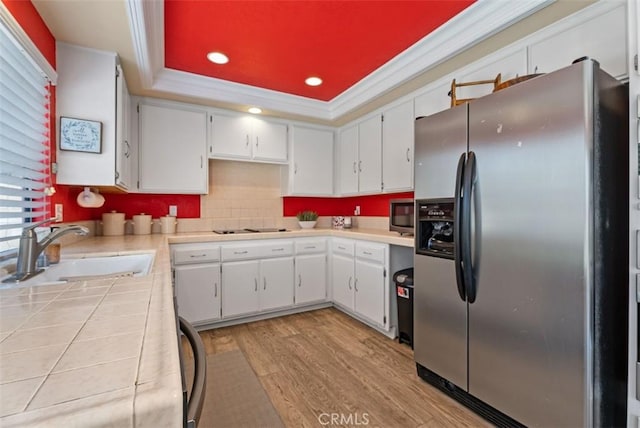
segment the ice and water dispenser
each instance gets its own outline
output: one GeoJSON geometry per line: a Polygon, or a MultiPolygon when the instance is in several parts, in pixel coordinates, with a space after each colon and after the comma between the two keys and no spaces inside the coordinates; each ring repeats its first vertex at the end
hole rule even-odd
{"type": "Polygon", "coordinates": [[[422,199],[416,200],[417,223],[416,240],[416,253],[428,256],[432,256],[453,259],[454,255],[454,198],[443,198],[441,199],[422,199]]]}

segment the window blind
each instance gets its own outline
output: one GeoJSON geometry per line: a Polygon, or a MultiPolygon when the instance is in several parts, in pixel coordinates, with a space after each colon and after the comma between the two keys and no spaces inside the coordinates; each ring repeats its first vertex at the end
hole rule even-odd
{"type": "Polygon", "coordinates": [[[8,31],[4,24],[0,21],[0,202],[0,253],[17,247],[22,228],[30,223],[44,219],[49,215],[49,198],[47,194],[50,184],[49,164],[50,160],[49,109],[49,81],[8,31]]]}

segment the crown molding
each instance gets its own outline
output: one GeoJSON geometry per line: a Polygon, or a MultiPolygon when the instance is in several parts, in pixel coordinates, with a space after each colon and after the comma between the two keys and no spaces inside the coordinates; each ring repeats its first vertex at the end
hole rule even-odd
{"type": "Polygon", "coordinates": [[[146,89],[151,89],[154,83],[155,75],[164,69],[164,1],[146,1],[141,0],[125,2],[138,68],[142,86],[146,89]]]}
{"type": "Polygon", "coordinates": [[[204,99],[251,106],[255,105],[265,109],[280,111],[327,120],[330,119],[326,102],[238,83],[171,69],[164,68],[155,74],[154,83],[150,89],[204,99]]]}
{"type": "Polygon", "coordinates": [[[243,105],[257,105],[264,108],[289,114],[301,115],[324,120],[335,120],[446,60],[550,4],[556,0],[521,0],[509,3],[506,8],[504,0],[479,0],[467,9],[332,100],[327,102],[223,80],[164,68],[164,3],[160,1],[149,1],[137,0],[126,2],[136,57],[143,88],[192,97],[243,105]]]}

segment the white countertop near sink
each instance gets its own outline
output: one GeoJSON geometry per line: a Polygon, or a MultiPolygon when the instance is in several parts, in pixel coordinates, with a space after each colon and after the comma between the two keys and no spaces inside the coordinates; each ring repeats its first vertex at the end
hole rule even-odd
{"type": "Polygon", "coordinates": [[[173,243],[250,240],[294,237],[337,236],[413,247],[413,237],[400,237],[397,233],[375,230],[347,230],[313,229],[281,232],[232,235],[221,235],[211,232],[183,233],[168,235],[129,235],[113,237],[92,237],[63,248],[62,255],[106,255],[155,250],[156,254],[151,274],[145,277],[90,280],[61,284],[0,290],[0,427],[55,426],[180,427],[183,419],[182,393],[168,244],[173,243]]]}

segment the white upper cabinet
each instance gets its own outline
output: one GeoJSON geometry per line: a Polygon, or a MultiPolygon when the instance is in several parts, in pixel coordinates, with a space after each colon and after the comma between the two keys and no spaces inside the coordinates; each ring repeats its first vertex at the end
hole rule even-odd
{"type": "Polygon", "coordinates": [[[343,130],[340,134],[340,140],[338,144],[338,157],[337,161],[339,166],[338,190],[341,195],[364,193],[373,193],[382,191],[382,122],[381,115],[379,114],[343,130]]]}
{"type": "Polygon", "coordinates": [[[409,101],[384,111],[383,115],[384,119],[382,125],[382,173],[383,191],[389,192],[413,190],[413,162],[414,140],[414,117],[413,102],[409,101]]]}
{"type": "Polygon", "coordinates": [[[338,144],[338,154],[337,158],[338,170],[338,190],[340,194],[356,194],[358,190],[358,126],[357,125],[344,129],[340,134],[340,138],[338,144]]]}
{"type": "MultiPolygon", "coordinates": [[[[627,76],[627,41],[626,2],[613,2],[608,4],[619,4],[614,9],[599,13],[590,19],[571,26],[571,17],[564,21],[570,26],[562,31],[558,31],[546,38],[529,46],[529,73],[547,73],[568,66],[576,59],[586,56],[598,61],[602,69],[617,78],[627,76]]],[[[600,5],[595,5],[592,7],[609,7],[605,1],[600,5]]]]}
{"type": "Polygon", "coordinates": [[[359,123],[359,147],[358,151],[359,157],[358,165],[359,179],[359,193],[369,193],[380,192],[382,189],[382,121],[380,115],[376,115],[366,120],[359,123]]]}
{"type": "Polygon", "coordinates": [[[116,185],[125,189],[131,189],[135,188],[132,155],[133,157],[133,151],[131,135],[131,99],[128,91],[124,74],[120,65],[117,65],[116,93],[116,172],[115,176],[116,180],[116,185]]]}
{"type": "Polygon", "coordinates": [[[221,114],[210,115],[210,130],[209,157],[223,157],[243,159],[251,159],[252,149],[250,138],[251,126],[250,116],[229,116],[221,114]]]}
{"type": "Polygon", "coordinates": [[[318,129],[295,125],[292,130],[293,137],[291,162],[283,172],[283,183],[289,187],[282,193],[292,195],[327,196],[333,195],[333,149],[334,131],[325,129],[318,129]]]}
{"type": "Polygon", "coordinates": [[[414,114],[415,118],[426,116],[428,116],[447,109],[451,107],[451,98],[447,95],[451,86],[450,82],[436,86],[424,93],[415,97],[414,100],[414,114]]]}
{"type": "Polygon", "coordinates": [[[56,50],[58,79],[56,93],[57,126],[60,127],[60,117],[89,120],[101,123],[101,144],[99,153],[61,150],[57,144],[57,162],[58,166],[57,183],[70,185],[116,187],[127,190],[131,188],[132,165],[130,159],[131,150],[128,133],[129,95],[117,54],[110,52],[104,52],[58,42],[56,50]]]}
{"type": "MultiPolygon", "coordinates": [[[[525,48],[521,49],[501,57],[493,58],[488,64],[486,60],[479,62],[473,70],[467,71],[456,77],[458,83],[488,80],[494,80],[499,73],[503,82],[527,74],[527,52],[525,48]]],[[[456,98],[461,99],[470,99],[479,98],[492,93],[494,89],[494,83],[468,86],[456,88],[456,98]]]]}
{"type": "Polygon", "coordinates": [[[157,193],[206,194],[208,190],[208,162],[206,154],[207,140],[207,111],[196,106],[145,99],[139,105],[139,188],[141,192],[157,193]]]}
{"type": "Polygon", "coordinates": [[[214,113],[209,117],[210,125],[209,157],[213,158],[243,160],[250,160],[273,163],[287,163],[287,138],[288,128],[286,124],[266,121],[258,118],[242,115],[229,115],[214,113]]]}
{"type": "MultiPolygon", "coordinates": [[[[499,73],[503,82],[527,74],[527,51],[524,47],[516,51],[499,57],[493,57],[489,60],[482,60],[462,70],[452,73],[448,82],[438,84],[426,92],[414,98],[415,118],[426,116],[451,108],[451,82],[455,78],[457,83],[465,83],[484,80],[494,80],[499,73]]],[[[459,87],[456,88],[456,99],[469,99],[478,98],[492,93],[494,88],[493,83],[459,87]]],[[[385,181],[385,191],[387,186],[385,181]]],[[[385,114],[385,123],[387,119],[385,114]]]]}
{"type": "Polygon", "coordinates": [[[286,162],[288,158],[287,155],[287,136],[288,128],[286,124],[268,122],[261,119],[253,118],[253,160],[280,162],[286,162]]]}

